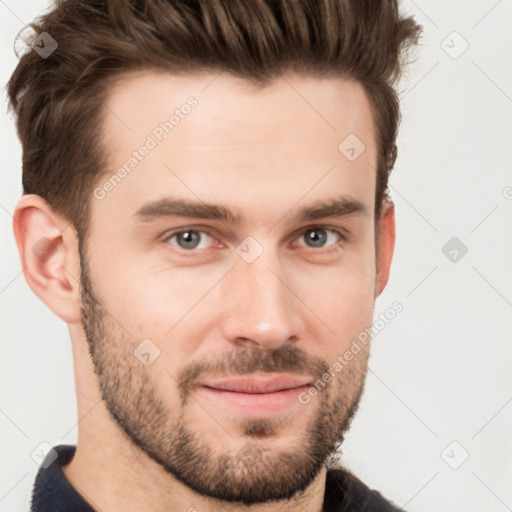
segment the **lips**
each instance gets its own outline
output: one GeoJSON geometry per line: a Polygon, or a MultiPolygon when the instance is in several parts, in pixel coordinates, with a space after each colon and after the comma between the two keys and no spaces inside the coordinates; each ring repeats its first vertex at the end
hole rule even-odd
{"type": "Polygon", "coordinates": [[[308,376],[272,375],[263,377],[243,376],[226,379],[211,380],[201,383],[204,387],[216,390],[253,394],[257,394],[274,393],[280,391],[302,387],[312,383],[312,378],[308,376]]]}

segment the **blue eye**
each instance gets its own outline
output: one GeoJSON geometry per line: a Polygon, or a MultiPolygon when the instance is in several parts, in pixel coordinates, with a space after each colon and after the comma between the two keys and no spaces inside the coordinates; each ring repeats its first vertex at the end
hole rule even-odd
{"type": "Polygon", "coordinates": [[[308,247],[318,248],[324,247],[336,244],[342,238],[339,232],[331,229],[321,228],[313,228],[309,229],[302,234],[300,238],[304,237],[305,242],[308,247]]]}
{"type": "MultiPolygon", "coordinates": [[[[185,229],[172,233],[165,238],[165,242],[185,251],[192,252],[199,250],[207,249],[213,245],[216,239],[206,231],[198,229],[185,229]]],[[[298,238],[297,245],[304,247],[313,248],[317,249],[336,246],[340,241],[346,239],[342,233],[335,229],[320,227],[314,227],[302,232],[298,238]]]]}
{"type": "Polygon", "coordinates": [[[203,231],[193,230],[186,230],[177,232],[168,237],[168,241],[176,240],[173,244],[184,250],[201,249],[208,247],[208,241],[214,240],[210,235],[203,231]]]}

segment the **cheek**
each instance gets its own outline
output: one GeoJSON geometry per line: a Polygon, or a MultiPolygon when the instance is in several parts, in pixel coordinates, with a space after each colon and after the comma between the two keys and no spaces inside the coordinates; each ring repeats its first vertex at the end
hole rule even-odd
{"type": "Polygon", "coordinates": [[[300,296],[304,303],[311,312],[305,311],[304,315],[308,320],[308,329],[318,341],[323,344],[324,356],[330,361],[349,348],[350,344],[359,334],[372,325],[375,296],[375,280],[376,276],[375,261],[368,252],[353,258],[353,262],[349,262],[336,268],[317,269],[315,273],[307,278],[302,276],[300,280],[301,291],[300,296]]]}
{"type": "Polygon", "coordinates": [[[180,269],[176,270],[148,268],[136,261],[131,263],[125,263],[117,268],[115,273],[102,276],[107,288],[102,294],[107,296],[112,309],[111,313],[116,314],[125,319],[126,323],[141,329],[149,328],[155,332],[164,333],[189,312],[194,306],[205,294],[215,281],[215,275],[205,272],[192,272],[188,269],[180,269]]]}
{"type": "Polygon", "coordinates": [[[374,304],[374,290],[375,282],[374,275],[369,278],[365,275],[359,277],[353,274],[333,276],[324,283],[322,292],[312,296],[311,309],[318,311],[319,315],[337,336],[344,339],[348,336],[352,336],[371,324],[374,304]]]}
{"type": "Polygon", "coordinates": [[[374,249],[368,239],[356,246],[347,248],[339,261],[331,265],[319,266],[312,268],[296,268],[289,274],[289,278],[296,281],[301,290],[301,294],[308,305],[313,305],[325,314],[332,318],[333,322],[345,324],[352,318],[357,322],[362,318],[366,318],[367,313],[373,309],[375,294],[376,273],[374,249]]]}

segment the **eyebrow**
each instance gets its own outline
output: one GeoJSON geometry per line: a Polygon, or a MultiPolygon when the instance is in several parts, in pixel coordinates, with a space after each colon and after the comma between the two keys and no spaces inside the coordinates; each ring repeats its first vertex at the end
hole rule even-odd
{"type": "MultiPolygon", "coordinates": [[[[216,220],[231,224],[239,224],[242,220],[241,216],[225,206],[181,199],[166,198],[148,203],[141,206],[133,215],[139,222],[149,222],[163,218],[176,216],[183,217],[216,220]]],[[[342,217],[355,214],[366,216],[370,215],[368,209],[361,201],[348,197],[344,196],[317,202],[298,211],[297,220],[303,222],[315,220],[327,217],[342,217]]]]}
{"type": "Polygon", "coordinates": [[[363,216],[369,216],[369,212],[366,206],[361,201],[346,197],[341,197],[326,201],[320,201],[308,207],[299,210],[298,217],[299,222],[303,222],[315,220],[327,217],[343,217],[348,215],[357,214],[363,216]]]}
{"type": "Polygon", "coordinates": [[[227,223],[236,224],[240,223],[240,217],[227,207],[220,205],[209,204],[200,202],[179,199],[166,198],[145,204],[133,214],[140,222],[148,222],[162,218],[175,216],[195,218],[219,220],[227,223]]]}

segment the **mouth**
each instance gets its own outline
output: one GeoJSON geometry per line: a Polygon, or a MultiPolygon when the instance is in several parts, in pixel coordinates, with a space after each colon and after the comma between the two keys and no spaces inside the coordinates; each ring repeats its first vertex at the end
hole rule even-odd
{"type": "Polygon", "coordinates": [[[311,376],[274,375],[263,376],[242,376],[225,379],[209,380],[202,383],[199,389],[206,396],[220,405],[228,407],[245,415],[262,417],[270,415],[298,405],[298,396],[311,385],[312,380],[311,376]]]}

